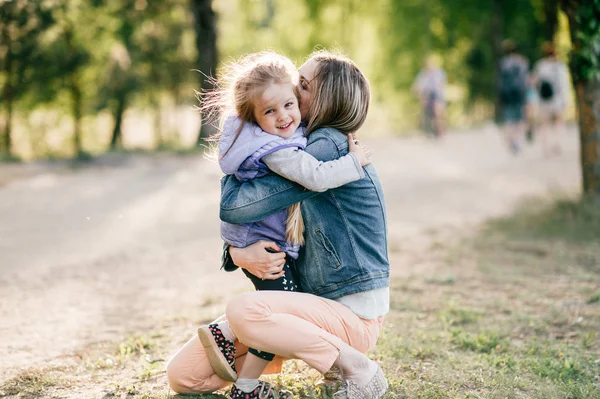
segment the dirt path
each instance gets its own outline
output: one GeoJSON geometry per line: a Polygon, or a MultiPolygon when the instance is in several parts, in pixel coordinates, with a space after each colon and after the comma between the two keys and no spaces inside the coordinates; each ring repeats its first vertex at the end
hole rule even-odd
{"type": "MultiPolygon", "coordinates": [[[[163,320],[179,317],[193,317],[202,305],[213,298],[225,298],[250,286],[242,275],[219,272],[218,202],[220,173],[216,165],[197,157],[174,157],[108,156],[90,165],[67,172],[59,168],[11,181],[0,188],[0,382],[12,376],[21,368],[36,367],[99,341],[115,341],[130,332],[146,329],[163,320]]],[[[391,247],[404,248],[407,242],[434,229],[469,227],[489,217],[508,213],[520,199],[556,191],[571,193],[578,191],[579,181],[577,137],[573,131],[563,138],[563,154],[553,158],[544,158],[534,146],[516,158],[505,152],[497,132],[491,128],[474,132],[457,134],[437,143],[418,138],[368,142],[374,151],[374,160],[386,193],[391,247]]]]}

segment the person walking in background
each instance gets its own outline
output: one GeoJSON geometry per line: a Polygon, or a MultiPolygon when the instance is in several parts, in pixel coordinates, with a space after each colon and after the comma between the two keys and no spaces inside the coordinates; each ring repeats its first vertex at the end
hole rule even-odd
{"type": "Polygon", "coordinates": [[[434,56],[429,56],[426,61],[424,67],[418,74],[412,86],[412,90],[416,93],[420,100],[422,108],[422,125],[426,133],[431,133],[435,137],[441,137],[445,131],[445,97],[446,75],[444,70],[438,66],[434,56]]]}
{"type": "Polygon", "coordinates": [[[499,78],[499,93],[501,109],[501,120],[503,127],[503,133],[508,146],[512,153],[516,154],[520,152],[524,141],[525,131],[526,127],[524,109],[527,89],[528,79],[529,62],[525,57],[518,53],[518,48],[515,42],[509,39],[503,41],[502,45],[504,52],[504,56],[500,59],[499,78]]]}
{"type": "Polygon", "coordinates": [[[555,49],[552,43],[547,42],[542,45],[543,58],[536,63],[533,72],[536,84],[537,91],[539,98],[539,128],[538,132],[542,144],[542,148],[545,155],[556,154],[560,152],[560,146],[558,140],[558,135],[564,128],[564,113],[567,107],[569,84],[568,69],[564,62],[557,59],[555,49]]]}
{"type": "Polygon", "coordinates": [[[527,141],[531,144],[535,141],[535,132],[537,121],[537,112],[539,100],[534,76],[531,73],[528,78],[528,81],[526,93],[525,107],[526,129],[526,137],[527,141]]]}

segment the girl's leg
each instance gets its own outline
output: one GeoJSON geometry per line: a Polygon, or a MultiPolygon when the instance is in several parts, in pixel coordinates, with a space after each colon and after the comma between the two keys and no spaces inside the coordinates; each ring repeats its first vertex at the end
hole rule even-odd
{"type": "Polygon", "coordinates": [[[261,376],[268,365],[269,365],[270,361],[261,358],[250,353],[247,353],[245,359],[243,368],[240,369],[239,375],[239,379],[257,379],[261,376]]]}
{"type": "MultiPolygon", "coordinates": [[[[365,320],[360,318],[345,306],[337,302],[305,293],[267,292],[247,292],[233,299],[227,307],[227,317],[234,332],[240,341],[248,343],[259,350],[274,353],[284,357],[301,359],[322,373],[327,372],[338,358],[346,352],[354,358],[357,353],[365,353],[375,345],[382,325],[382,318],[375,320],[365,320]]],[[[366,363],[367,369],[372,365],[366,363]]]]}

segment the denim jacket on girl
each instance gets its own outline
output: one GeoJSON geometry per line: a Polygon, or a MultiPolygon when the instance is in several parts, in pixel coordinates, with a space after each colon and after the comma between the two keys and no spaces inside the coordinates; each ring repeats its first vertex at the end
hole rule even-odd
{"type": "MultiPolygon", "coordinates": [[[[305,245],[301,248],[297,264],[297,270],[304,291],[330,299],[389,286],[389,268],[385,206],[381,184],[373,166],[365,167],[366,177],[355,182],[321,193],[310,191],[277,175],[272,174],[241,184],[234,178],[227,176],[222,179],[220,218],[228,223],[248,223],[262,219],[297,202],[302,201],[301,209],[305,224],[305,245]]],[[[330,161],[348,153],[347,136],[333,128],[322,128],[310,133],[305,151],[322,161],[330,161]]]]}
{"type": "MultiPolygon", "coordinates": [[[[229,117],[225,122],[219,142],[219,164],[223,172],[228,175],[234,175],[237,180],[242,183],[267,175],[271,172],[266,165],[261,161],[262,157],[279,150],[291,147],[304,149],[307,141],[303,127],[298,128],[290,138],[284,138],[264,132],[261,128],[254,124],[244,123],[237,117],[229,117]],[[243,123],[243,126],[235,143],[234,138],[243,123]]],[[[299,246],[286,242],[286,223],[288,214],[286,208],[271,214],[260,220],[242,224],[236,224],[221,222],[221,237],[228,244],[242,248],[261,240],[274,241],[285,252],[295,260],[298,256],[299,246]]]]}

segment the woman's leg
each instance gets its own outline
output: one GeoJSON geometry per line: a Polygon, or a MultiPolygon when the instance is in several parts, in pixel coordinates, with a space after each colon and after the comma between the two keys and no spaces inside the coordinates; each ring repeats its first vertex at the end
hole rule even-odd
{"type": "MultiPolygon", "coordinates": [[[[197,335],[194,335],[175,355],[169,362],[167,366],[167,374],[170,386],[177,393],[191,394],[208,393],[224,388],[231,384],[217,376],[214,372],[209,362],[204,348],[197,335]]],[[[240,369],[245,361],[247,351],[247,347],[236,340],[236,368],[240,369]]],[[[269,365],[264,373],[267,374],[280,372],[282,364],[282,358],[276,357],[269,365]]]]}
{"type": "Polygon", "coordinates": [[[382,325],[382,318],[375,320],[365,320],[360,318],[345,306],[335,301],[304,293],[266,291],[245,293],[233,299],[227,307],[227,317],[234,332],[240,341],[247,343],[260,350],[270,352],[284,357],[301,359],[322,373],[328,371],[348,345],[364,354],[375,345],[382,325]]]}
{"type": "MultiPolygon", "coordinates": [[[[176,393],[207,393],[215,391],[225,387],[232,383],[222,379],[215,374],[209,362],[204,348],[197,335],[194,335],[176,354],[169,362],[167,366],[167,374],[170,386],[176,393]]],[[[236,366],[242,363],[247,349],[241,344],[236,346],[238,356],[236,359],[236,366]]]]}

